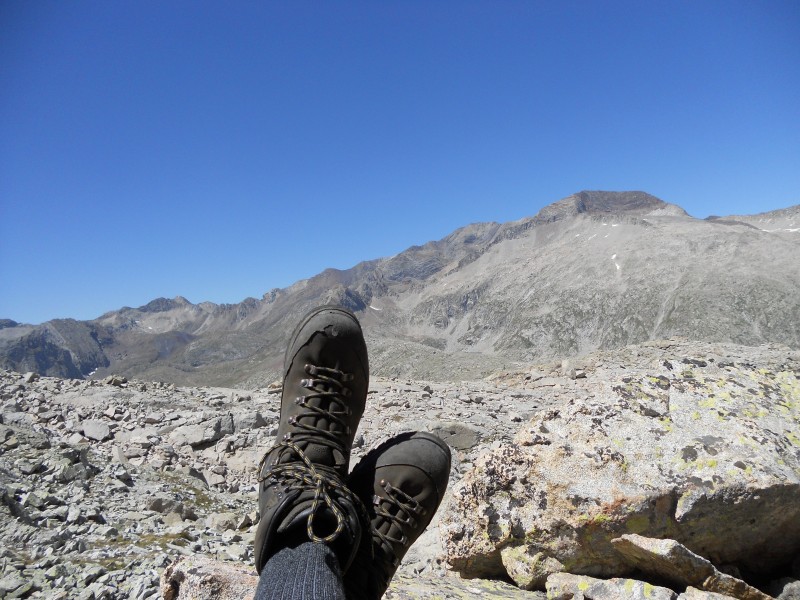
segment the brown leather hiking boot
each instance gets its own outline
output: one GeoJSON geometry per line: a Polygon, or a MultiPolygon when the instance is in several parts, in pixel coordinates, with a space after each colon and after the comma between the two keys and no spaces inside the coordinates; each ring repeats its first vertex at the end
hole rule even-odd
{"type": "Polygon", "coordinates": [[[291,337],[284,361],[284,375],[280,421],[275,444],[262,459],[260,467],[259,507],[261,516],[254,543],[256,569],[260,572],[267,560],[281,548],[311,541],[328,543],[337,555],[343,572],[347,569],[358,548],[364,512],[361,502],[342,484],[348,473],[351,446],[365,406],[368,383],[368,356],[360,324],[351,312],[341,307],[323,306],[313,310],[301,320],[291,337]]]}
{"type": "Polygon", "coordinates": [[[364,531],[361,546],[351,568],[344,576],[345,588],[349,599],[377,600],[382,597],[406,552],[430,523],[442,499],[448,483],[451,463],[450,450],[444,442],[432,434],[414,432],[399,435],[373,450],[359,462],[351,474],[348,485],[365,505],[370,518],[369,527],[364,531]]]}

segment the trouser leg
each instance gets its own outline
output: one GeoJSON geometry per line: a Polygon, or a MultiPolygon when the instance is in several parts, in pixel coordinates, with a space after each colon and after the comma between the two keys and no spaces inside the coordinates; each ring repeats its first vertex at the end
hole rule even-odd
{"type": "Polygon", "coordinates": [[[284,548],[271,557],[262,570],[254,600],[347,600],[342,585],[342,576],[338,560],[332,550],[323,543],[305,542],[293,548],[284,548]]]}

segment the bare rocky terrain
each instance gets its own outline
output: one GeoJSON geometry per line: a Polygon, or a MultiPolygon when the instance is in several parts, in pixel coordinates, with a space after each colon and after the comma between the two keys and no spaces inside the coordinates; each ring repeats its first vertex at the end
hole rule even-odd
{"type": "MultiPolygon", "coordinates": [[[[783,345],[749,347],[674,339],[590,354],[580,360],[533,365],[497,372],[486,378],[453,382],[376,377],[371,381],[367,410],[356,438],[353,461],[395,433],[415,429],[436,432],[452,447],[454,458],[449,493],[432,525],[407,556],[386,598],[545,598],[625,598],[796,598],[800,581],[800,354],[783,345]],[[652,550],[655,538],[674,541],[682,549],[652,550]],[[676,553],[684,557],[677,578],[653,556],[673,566],[676,553]]],[[[255,480],[257,460],[274,439],[279,409],[278,385],[249,389],[199,388],[110,377],[100,380],[61,379],[6,371],[1,373],[0,479],[0,597],[103,598],[223,597],[228,584],[247,590],[253,581],[251,544],[258,519],[255,480]],[[215,591],[189,595],[194,575],[211,572],[215,591]]]]}
{"type": "Polygon", "coordinates": [[[691,217],[679,207],[642,192],[581,192],[545,207],[537,215],[509,223],[482,223],[465,226],[443,239],[409,249],[393,257],[367,261],[343,271],[329,269],[313,277],[234,305],[194,304],[183,298],[157,299],[144,306],[113,311],[91,321],[59,319],[35,326],[0,320],[0,366],[14,371],[73,378],[116,374],[183,385],[216,385],[251,388],[265,385],[277,376],[284,346],[294,323],[311,307],[324,303],[342,304],[356,312],[368,332],[374,374],[437,381],[478,379],[513,365],[561,359],[671,336],[752,345],[774,342],[800,348],[800,219],[797,206],[752,216],[719,217],[702,220],[691,217]]]}

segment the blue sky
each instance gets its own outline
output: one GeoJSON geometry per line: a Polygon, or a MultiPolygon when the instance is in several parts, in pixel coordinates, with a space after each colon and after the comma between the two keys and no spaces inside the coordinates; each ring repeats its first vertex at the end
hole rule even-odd
{"type": "Polygon", "coordinates": [[[694,216],[761,212],[800,203],[800,2],[621,1],[361,2],[49,1],[3,0],[0,4],[0,317],[35,323],[58,317],[89,319],[122,306],[139,306],[157,297],[183,295],[193,302],[236,302],[313,275],[327,267],[344,268],[440,237],[469,222],[513,220],[534,214],[543,206],[582,189],[643,190],[682,206],[694,216]]]}

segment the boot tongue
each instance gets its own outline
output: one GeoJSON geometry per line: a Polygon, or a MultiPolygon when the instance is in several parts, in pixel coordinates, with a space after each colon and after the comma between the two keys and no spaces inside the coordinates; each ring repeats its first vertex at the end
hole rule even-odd
{"type": "Polygon", "coordinates": [[[305,455],[315,466],[315,468],[328,467],[331,472],[335,472],[342,467],[346,463],[346,459],[338,449],[333,448],[320,444],[315,444],[309,441],[302,450],[305,455]]]}
{"type": "MultiPolygon", "coordinates": [[[[309,541],[307,530],[309,517],[312,511],[313,499],[309,499],[297,503],[285,516],[277,530],[279,534],[292,537],[296,535],[305,541],[309,541]]],[[[318,538],[323,538],[333,533],[337,527],[337,520],[331,509],[323,504],[318,506],[313,518],[313,532],[318,538]]]]}

